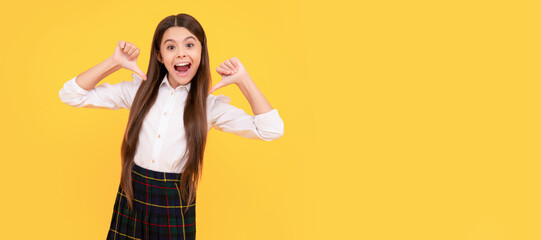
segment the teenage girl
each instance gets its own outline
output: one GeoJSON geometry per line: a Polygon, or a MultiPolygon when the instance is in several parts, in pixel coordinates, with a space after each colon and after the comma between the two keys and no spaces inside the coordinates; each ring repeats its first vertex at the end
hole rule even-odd
{"type": "Polygon", "coordinates": [[[122,173],[107,239],[195,239],[195,209],[197,185],[201,173],[207,134],[211,127],[243,137],[270,141],[283,136],[283,121],[256,86],[238,58],[234,57],[221,63],[216,70],[223,79],[211,88],[211,79],[206,35],[200,23],[190,15],[179,14],[166,17],[158,25],[154,33],[147,76],[137,65],[137,58],[140,52],[134,43],[119,41],[112,56],[95,66],[66,82],[59,92],[60,101],[75,107],[118,109],[125,108],[130,110],[128,122],[121,148],[121,159],[122,173]],[[248,114],[241,109],[229,104],[230,98],[223,95],[217,96],[210,94],[219,88],[236,83],[250,104],[254,115],[248,114]],[[96,86],[102,79],[121,68],[132,70],[133,81],[124,81],[113,85],[106,83],[96,86]]]}

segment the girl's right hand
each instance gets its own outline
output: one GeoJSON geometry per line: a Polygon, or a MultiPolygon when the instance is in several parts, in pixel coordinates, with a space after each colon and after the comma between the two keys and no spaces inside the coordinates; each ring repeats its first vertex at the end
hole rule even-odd
{"type": "Polygon", "coordinates": [[[140,52],[139,48],[132,43],[120,40],[115,49],[113,54],[112,59],[116,62],[123,68],[127,69],[134,72],[140,76],[143,80],[147,80],[146,74],[138,67],[137,62],[137,58],[140,52]]]}

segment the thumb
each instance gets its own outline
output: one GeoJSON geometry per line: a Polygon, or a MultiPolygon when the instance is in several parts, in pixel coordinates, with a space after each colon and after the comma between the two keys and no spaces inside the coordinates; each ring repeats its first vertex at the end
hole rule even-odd
{"type": "Polygon", "coordinates": [[[143,80],[147,80],[147,77],[145,73],[137,66],[136,65],[134,69],[131,70],[140,76],[143,80]]]}
{"type": "Polygon", "coordinates": [[[218,89],[224,86],[225,85],[221,82],[218,83],[212,87],[209,94],[211,94],[218,89]]]}

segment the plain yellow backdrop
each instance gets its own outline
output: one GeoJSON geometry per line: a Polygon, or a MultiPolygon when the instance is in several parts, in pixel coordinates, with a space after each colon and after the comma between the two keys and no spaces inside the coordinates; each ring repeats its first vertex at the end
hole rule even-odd
{"type": "MultiPolygon", "coordinates": [[[[315,1],[303,0],[247,1],[14,1],[3,4],[0,14],[2,36],[0,40],[2,161],[0,226],[3,239],[106,239],[120,176],[120,147],[129,111],[74,108],[60,102],[58,92],[65,82],[110,56],[118,40],[133,41],[141,50],[138,65],[146,72],[153,32],[160,20],[169,15],[187,12],[199,20],[207,33],[214,85],[220,80],[215,70],[219,63],[234,56],[239,58],[273,107],[278,110],[285,124],[285,136],[272,142],[248,139],[211,129],[208,141],[202,181],[198,192],[197,215],[197,239],[493,239],[541,239],[540,150],[540,7],[535,1],[315,1]]],[[[232,98],[232,104],[252,113],[249,104],[236,86],[231,85],[216,91],[232,98]]],[[[102,81],[112,84],[131,79],[129,70],[122,69],[102,81]]]]}

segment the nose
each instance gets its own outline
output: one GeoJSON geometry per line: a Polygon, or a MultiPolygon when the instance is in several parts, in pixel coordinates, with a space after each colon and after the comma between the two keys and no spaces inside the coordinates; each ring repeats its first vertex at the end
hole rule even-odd
{"type": "Polygon", "coordinates": [[[181,50],[177,53],[177,57],[180,58],[186,57],[186,54],[181,50]]]}

